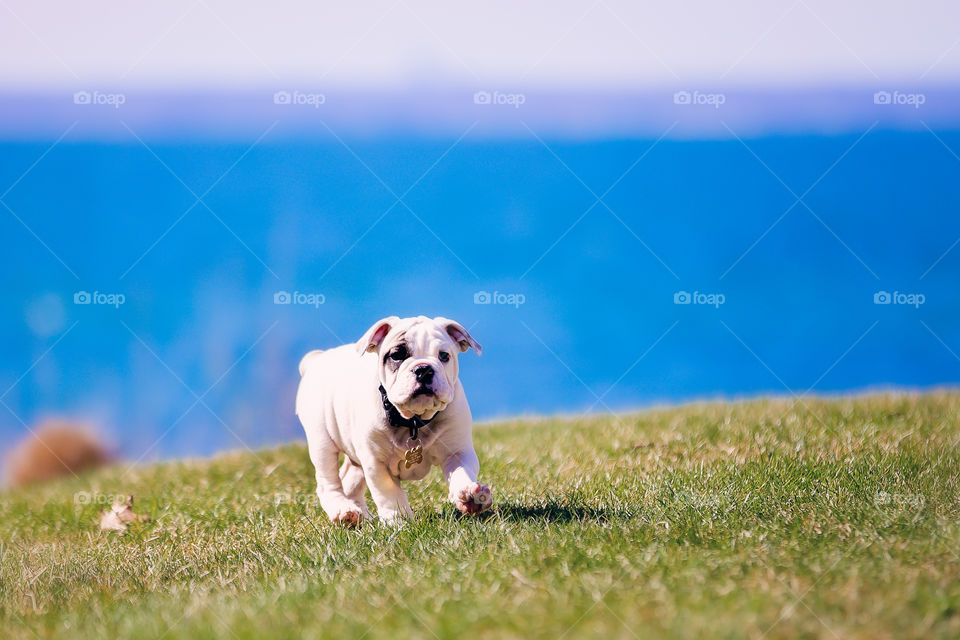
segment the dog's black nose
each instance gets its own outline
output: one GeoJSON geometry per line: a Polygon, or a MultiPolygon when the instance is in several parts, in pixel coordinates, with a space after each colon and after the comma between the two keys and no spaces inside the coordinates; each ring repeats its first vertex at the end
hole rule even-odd
{"type": "Polygon", "coordinates": [[[417,382],[424,384],[428,384],[432,382],[434,375],[434,369],[429,365],[424,364],[415,367],[413,372],[416,378],[417,382]]]}

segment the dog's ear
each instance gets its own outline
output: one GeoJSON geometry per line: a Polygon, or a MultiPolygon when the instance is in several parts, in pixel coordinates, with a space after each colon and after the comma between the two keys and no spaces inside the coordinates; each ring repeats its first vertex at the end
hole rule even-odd
{"type": "Polygon", "coordinates": [[[479,356],[482,352],[482,347],[460,323],[443,317],[439,317],[434,319],[459,345],[461,352],[467,351],[471,346],[479,356]]]}
{"type": "Polygon", "coordinates": [[[357,343],[357,350],[361,355],[368,352],[377,350],[383,340],[389,332],[399,321],[398,316],[391,316],[382,319],[372,325],[357,343]]]}

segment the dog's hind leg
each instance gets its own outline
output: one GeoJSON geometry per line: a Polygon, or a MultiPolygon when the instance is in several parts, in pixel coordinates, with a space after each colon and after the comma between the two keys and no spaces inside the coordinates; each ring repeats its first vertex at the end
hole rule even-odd
{"type": "Polygon", "coordinates": [[[408,518],[414,516],[406,495],[402,488],[398,479],[390,474],[386,466],[378,462],[374,462],[368,466],[363,467],[365,478],[369,485],[373,499],[377,507],[378,517],[386,522],[393,523],[404,517],[408,518]]]}
{"type": "Polygon", "coordinates": [[[317,430],[308,439],[308,446],[311,459],[316,469],[317,491],[321,506],[333,523],[352,526],[359,524],[363,517],[363,510],[344,494],[344,490],[338,470],[338,451],[335,444],[325,432],[317,430]]]}
{"type": "Polygon", "coordinates": [[[367,507],[365,496],[366,490],[366,483],[362,468],[345,457],[344,461],[340,468],[339,474],[344,492],[347,498],[361,508],[363,516],[368,519],[371,515],[367,507]]]}

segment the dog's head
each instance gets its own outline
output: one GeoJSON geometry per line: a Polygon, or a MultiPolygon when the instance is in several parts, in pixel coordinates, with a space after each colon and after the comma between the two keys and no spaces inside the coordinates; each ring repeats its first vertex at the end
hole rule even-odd
{"type": "Polygon", "coordinates": [[[452,320],[440,317],[431,319],[423,316],[403,319],[392,316],[376,322],[357,343],[359,354],[375,352],[379,360],[379,379],[387,393],[387,397],[405,419],[417,415],[427,421],[446,407],[454,398],[459,370],[458,355],[472,347],[479,355],[481,347],[463,326],[452,320]]]}

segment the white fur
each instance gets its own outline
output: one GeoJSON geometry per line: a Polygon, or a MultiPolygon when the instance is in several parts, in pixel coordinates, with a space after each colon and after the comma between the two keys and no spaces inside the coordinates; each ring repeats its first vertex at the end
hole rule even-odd
{"type": "Polygon", "coordinates": [[[491,505],[490,490],[476,481],[480,466],[472,442],[472,417],[458,374],[458,354],[472,347],[479,353],[482,348],[461,325],[449,319],[420,317],[403,319],[388,317],[374,324],[358,342],[325,351],[310,351],[300,362],[301,379],[296,400],[296,410],[307,436],[309,453],[316,470],[317,491],[322,507],[334,523],[355,524],[370,516],[365,500],[365,488],[369,486],[379,517],[389,522],[413,514],[400,480],[421,480],[433,466],[441,466],[450,490],[449,497],[462,513],[485,511],[491,505]],[[390,426],[382,404],[379,388],[380,384],[403,417],[418,415],[431,422],[420,431],[419,443],[423,448],[423,462],[408,469],[402,466],[404,452],[410,447],[408,429],[390,426]],[[412,396],[418,385],[413,369],[420,365],[430,365],[435,371],[431,395],[412,396]],[[410,356],[397,364],[387,357],[400,342],[406,345],[410,356]],[[449,362],[441,362],[440,352],[449,353],[449,362]],[[338,471],[338,453],[346,457],[338,471]]]}

